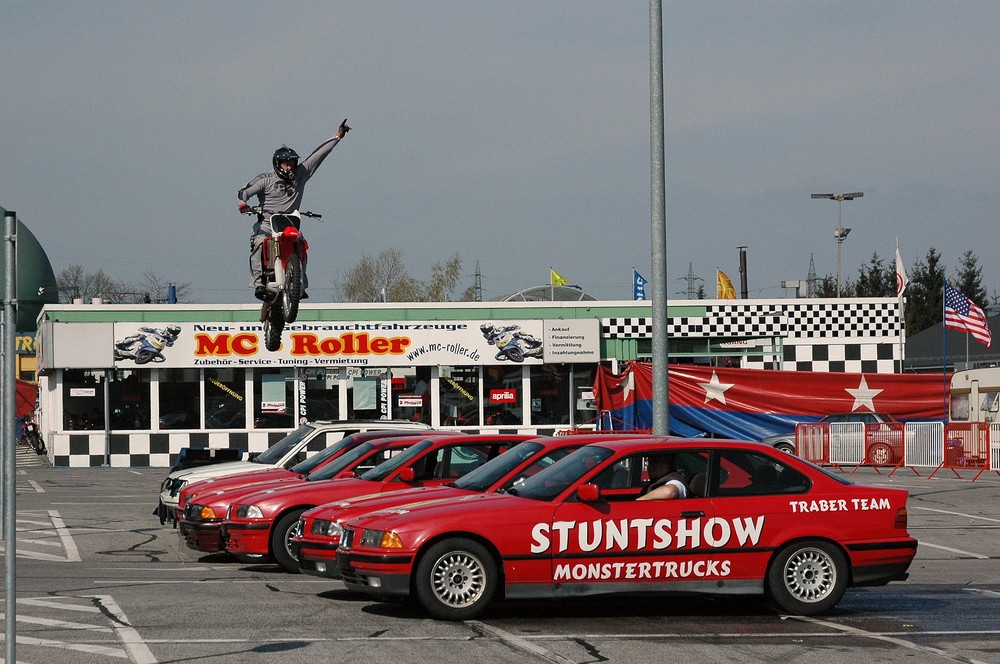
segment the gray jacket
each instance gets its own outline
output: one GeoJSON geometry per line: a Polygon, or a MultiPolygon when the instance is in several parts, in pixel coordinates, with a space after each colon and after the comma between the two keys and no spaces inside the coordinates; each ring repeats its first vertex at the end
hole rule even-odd
{"type": "Polygon", "coordinates": [[[238,193],[238,198],[247,203],[252,196],[258,196],[258,205],[268,212],[283,213],[298,210],[303,197],[305,183],[309,180],[340,140],[336,135],[321,143],[310,155],[300,161],[296,169],[295,176],[291,183],[279,178],[273,170],[262,173],[251,180],[238,193]]]}

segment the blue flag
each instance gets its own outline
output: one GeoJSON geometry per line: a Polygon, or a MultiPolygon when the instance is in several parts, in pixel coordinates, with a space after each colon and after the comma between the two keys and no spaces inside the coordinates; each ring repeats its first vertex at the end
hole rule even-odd
{"type": "Polygon", "coordinates": [[[633,300],[646,300],[645,287],[648,281],[643,277],[633,268],[633,300]]]}

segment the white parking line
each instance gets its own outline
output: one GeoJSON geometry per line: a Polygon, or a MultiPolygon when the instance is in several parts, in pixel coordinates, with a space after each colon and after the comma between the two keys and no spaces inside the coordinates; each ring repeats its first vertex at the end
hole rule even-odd
{"type": "Polygon", "coordinates": [[[997,519],[970,514],[952,511],[916,506],[907,508],[909,509],[926,511],[974,519],[986,521],[994,523],[1000,523],[1000,519],[997,519]]]}
{"type": "MultiPolygon", "coordinates": [[[[17,537],[17,556],[29,559],[59,562],[81,562],[82,558],[75,543],[59,513],[53,509],[45,511],[27,511],[16,514],[16,531],[25,533],[24,537],[17,537]],[[40,547],[59,547],[66,553],[62,555],[22,548],[22,545],[40,547]]],[[[6,552],[5,546],[0,546],[0,552],[6,552]]]]}
{"type": "Polygon", "coordinates": [[[558,664],[570,664],[571,660],[565,658],[525,639],[500,628],[491,625],[487,625],[479,621],[466,621],[466,624],[480,631],[494,636],[510,646],[520,650],[524,651],[548,661],[558,664]]]}
{"type": "Polygon", "coordinates": [[[864,630],[823,620],[817,618],[804,616],[788,616],[789,618],[827,627],[840,632],[889,643],[920,653],[931,654],[938,657],[967,664],[987,664],[989,663],[959,655],[954,655],[938,648],[920,645],[903,639],[876,633],[868,632],[864,630]]]}
{"type": "MultiPolygon", "coordinates": [[[[79,596],[24,598],[18,600],[17,622],[21,624],[104,634],[113,633],[123,647],[106,646],[90,643],[76,643],[34,637],[21,633],[16,636],[17,645],[45,647],[111,657],[129,661],[135,664],[156,664],[157,660],[139,634],[130,624],[127,617],[112,597],[107,595],[84,595],[79,596]],[[96,617],[102,622],[95,624],[22,615],[21,608],[31,607],[88,614],[96,617]],[[110,627],[103,622],[109,619],[111,623],[110,627]]],[[[4,635],[0,633],[0,642],[4,641],[4,635]]],[[[4,618],[4,614],[0,612],[0,619],[4,618]]]]}
{"type": "Polygon", "coordinates": [[[946,551],[960,555],[977,559],[986,560],[990,559],[990,556],[969,552],[940,545],[933,544],[920,540],[919,542],[919,546],[924,547],[929,547],[946,551]]]}

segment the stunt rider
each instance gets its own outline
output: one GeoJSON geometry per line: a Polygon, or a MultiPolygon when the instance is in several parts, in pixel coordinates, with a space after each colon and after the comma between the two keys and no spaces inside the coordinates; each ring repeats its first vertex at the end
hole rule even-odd
{"type": "MultiPolygon", "coordinates": [[[[284,144],[274,152],[272,159],[273,170],[262,173],[251,180],[238,193],[238,211],[242,214],[251,214],[251,209],[247,201],[254,196],[258,196],[258,206],[269,213],[286,213],[298,210],[302,200],[305,185],[337,144],[351,130],[345,118],[336,135],[320,144],[312,153],[300,162],[298,154],[284,144]]],[[[249,262],[252,275],[251,285],[255,288],[255,298],[265,301],[267,291],[262,279],[262,260],[260,246],[271,233],[269,218],[259,216],[251,232],[249,262]]],[[[308,297],[305,289],[308,285],[305,262],[302,266],[303,299],[308,297]]]]}

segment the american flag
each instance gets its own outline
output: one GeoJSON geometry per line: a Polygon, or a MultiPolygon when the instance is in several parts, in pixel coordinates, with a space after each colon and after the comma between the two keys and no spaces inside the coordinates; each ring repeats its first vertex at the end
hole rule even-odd
{"type": "Polygon", "coordinates": [[[969,333],[978,341],[990,348],[991,342],[991,331],[984,311],[961,292],[945,284],[945,324],[946,328],[969,333]]]}

